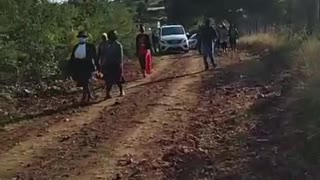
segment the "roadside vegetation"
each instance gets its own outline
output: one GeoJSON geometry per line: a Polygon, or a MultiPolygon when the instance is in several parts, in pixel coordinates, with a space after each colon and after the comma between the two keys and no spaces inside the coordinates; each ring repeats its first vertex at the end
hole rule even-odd
{"type": "Polygon", "coordinates": [[[24,1],[14,1],[4,0],[0,2],[0,17],[1,21],[0,30],[0,70],[1,76],[0,81],[1,85],[10,85],[21,86],[28,82],[36,82],[49,80],[56,80],[63,75],[65,62],[68,60],[72,47],[77,42],[76,35],[79,30],[88,30],[90,37],[90,41],[96,44],[100,41],[100,37],[102,33],[115,28],[119,33],[120,39],[124,46],[126,55],[133,54],[134,43],[135,27],[132,10],[123,3],[116,2],[110,3],[103,1],[91,1],[80,3],[70,2],[62,4],[51,3],[45,0],[41,1],[28,0],[24,1]]]}
{"type": "Polygon", "coordinates": [[[278,119],[282,125],[281,140],[283,144],[291,144],[290,148],[286,150],[286,153],[282,155],[292,172],[293,178],[295,175],[305,173],[307,177],[319,177],[318,169],[320,162],[320,154],[319,150],[320,146],[320,113],[319,109],[320,105],[320,73],[319,71],[320,63],[319,59],[320,55],[320,40],[315,36],[307,36],[303,33],[292,36],[282,33],[272,33],[268,34],[261,34],[244,37],[242,40],[246,45],[252,47],[257,52],[268,52],[271,58],[267,58],[258,66],[251,67],[251,73],[258,76],[264,77],[270,75],[270,72],[280,68],[283,76],[289,76],[290,82],[289,87],[285,88],[283,94],[285,94],[285,104],[283,111],[289,117],[278,119]]]}

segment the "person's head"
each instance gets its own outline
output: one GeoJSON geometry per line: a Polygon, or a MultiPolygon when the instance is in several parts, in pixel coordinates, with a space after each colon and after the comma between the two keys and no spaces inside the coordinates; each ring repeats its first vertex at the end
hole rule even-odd
{"type": "Polygon", "coordinates": [[[78,38],[80,43],[86,43],[87,42],[87,38],[88,38],[87,32],[83,31],[80,31],[77,36],[78,38]]]}
{"type": "Polygon", "coordinates": [[[109,40],[114,41],[116,41],[118,38],[117,32],[114,30],[112,30],[108,32],[108,34],[109,40]]]}
{"type": "Polygon", "coordinates": [[[211,23],[210,19],[206,19],[204,23],[205,26],[208,27],[209,27],[211,23]]]}
{"type": "Polygon", "coordinates": [[[145,27],[141,24],[140,23],[139,29],[140,33],[144,33],[145,31],[145,27]]]}
{"type": "Polygon", "coordinates": [[[108,40],[108,36],[107,33],[103,33],[101,37],[102,42],[103,41],[107,41],[108,40]]]}

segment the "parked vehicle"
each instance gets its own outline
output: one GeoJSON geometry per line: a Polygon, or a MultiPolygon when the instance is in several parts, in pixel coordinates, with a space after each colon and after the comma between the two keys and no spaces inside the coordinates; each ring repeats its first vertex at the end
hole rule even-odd
{"type": "Polygon", "coordinates": [[[184,27],[181,25],[165,25],[161,27],[160,28],[160,52],[166,52],[179,51],[183,51],[187,53],[189,50],[189,44],[188,40],[184,27]]]}

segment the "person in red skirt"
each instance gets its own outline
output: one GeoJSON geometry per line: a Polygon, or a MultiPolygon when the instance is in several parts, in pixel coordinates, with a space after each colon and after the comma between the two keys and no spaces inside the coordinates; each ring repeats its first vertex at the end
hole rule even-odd
{"type": "Polygon", "coordinates": [[[150,37],[145,33],[145,29],[143,25],[140,25],[140,33],[137,35],[136,40],[136,54],[139,60],[140,65],[141,69],[141,70],[143,77],[146,77],[146,57],[147,53],[151,51],[151,46],[152,48],[150,37]]]}

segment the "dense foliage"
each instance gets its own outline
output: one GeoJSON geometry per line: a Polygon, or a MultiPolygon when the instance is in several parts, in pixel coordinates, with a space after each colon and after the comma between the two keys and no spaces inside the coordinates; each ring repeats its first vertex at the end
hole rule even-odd
{"type": "Polygon", "coordinates": [[[0,0],[0,62],[1,83],[14,83],[18,84],[27,81],[36,81],[54,76],[61,75],[61,71],[70,53],[72,46],[77,42],[76,35],[79,30],[88,30],[91,42],[98,43],[100,39],[101,33],[106,32],[111,29],[116,29],[119,33],[120,39],[124,46],[126,54],[130,54],[133,48],[134,44],[135,25],[133,19],[133,14],[127,6],[120,2],[94,1],[89,1],[78,3],[71,2],[62,4],[51,3],[46,0],[0,0]]]}
{"type": "MultiPolygon", "coordinates": [[[[75,36],[78,30],[87,29],[91,36],[90,40],[97,44],[99,40],[100,34],[111,29],[116,29],[120,35],[120,39],[124,45],[126,54],[132,53],[134,42],[135,26],[134,21],[143,17],[146,12],[146,4],[152,2],[160,3],[160,0],[149,1],[135,0],[118,0],[113,2],[97,0],[86,1],[76,0],[69,0],[68,3],[60,4],[51,3],[47,0],[0,0],[0,83],[18,83],[33,80],[37,80],[57,75],[61,75],[61,70],[68,56],[73,45],[76,41],[75,36]]],[[[222,20],[226,19],[235,22],[245,30],[256,31],[275,25],[282,25],[298,31],[304,29],[311,33],[315,30],[319,21],[319,0],[201,0],[163,0],[167,10],[167,14],[170,22],[175,22],[183,24],[190,28],[196,27],[204,17],[213,17],[218,20],[222,20]]]]}
{"type": "Polygon", "coordinates": [[[225,19],[241,24],[246,24],[252,26],[257,29],[262,26],[281,25],[292,27],[300,30],[304,28],[311,32],[317,27],[316,25],[319,21],[319,0],[222,0],[200,0],[196,1],[190,0],[167,0],[167,10],[170,21],[175,21],[187,25],[191,25],[201,17],[212,17],[218,20],[225,19]]]}

